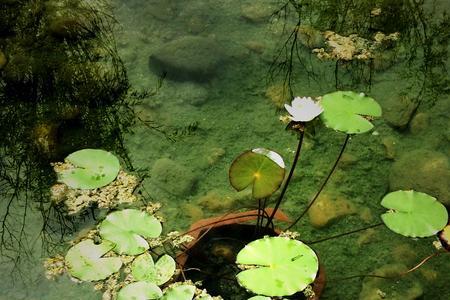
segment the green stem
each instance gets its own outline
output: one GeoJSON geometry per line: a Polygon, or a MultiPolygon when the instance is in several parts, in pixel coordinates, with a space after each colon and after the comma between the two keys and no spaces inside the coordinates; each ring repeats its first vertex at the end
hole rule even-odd
{"type": "Polygon", "coordinates": [[[285,182],[281,192],[278,198],[273,211],[271,215],[270,215],[266,224],[266,228],[268,228],[272,221],[280,205],[287,190],[289,184],[292,177],[298,161],[303,141],[304,135],[304,131],[300,131],[300,135],[298,144],[291,169],[285,182]]]}
{"type": "Polygon", "coordinates": [[[339,161],[343,154],[347,144],[350,137],[350,136],[348,133],[342,146],[339,154],[333,166],[328,174],[326,178],[320,187],[318,191],[314,197],[310,202],[308,205],[300,215],[292,224],[288,226],[285,230],[288,230],[293,227],[296,223],[302,219],[302,218],[308,211],[312,206],[319,196],[323,190],[327,183],[337,166],[339,161]]]}

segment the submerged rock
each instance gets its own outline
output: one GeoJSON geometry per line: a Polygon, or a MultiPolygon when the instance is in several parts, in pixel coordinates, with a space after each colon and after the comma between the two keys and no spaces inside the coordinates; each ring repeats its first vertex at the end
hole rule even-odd
{"type": "Polygon", "coordinates": [[[168,78],[181,81],[189,80],[194,81],[206,81],[217,73],[219,64],[223,61],[223,55],[220,46],[214,40],[203,37],[193,36],[185,36],[169,42],[163,45],[152,54],[149,59],[149,63],[151,70],[155,72],[159,75],[165,72],[168,78]]]}
{"type": "Polygon", "coordinates": [[[311,207],[308,212],[309,219],[312,226],[318,228],[322,228],[330,224],[331,222],[343,217],[349,215],[356,213],[356,209],[354,204],[345,199],[341,197],[334,197],[326,193],[322,193],[316,201],[311,207]]]}
{"type": "Polygon", "coordinates": [[[383,117],[391,126],[403,129],[407,126],[411,119],[416,109],[418,104],[414,100],[409,97],[404,95],[396,98],[387,98],[386,101],[381,103],[383,110],[383,117]]]}
{"type": "Polygon", "coordinates": [[[196,176],[193,173],[190,169],[168,158],[161,158],[154,162],[151,172],[150,182],[152,186],[160,189],[169,194],[176,196],[185,196],[191,194],[197,180],[196,176]]]}
{"type": "Polygon", "coordinates": [[[401,190],[407,190],[412,189],[416,191],[427,193],[433,196],[446,205],[450,205],[450,169],[447,156],[439,152],[429,150],[419,149],[405,154],[397,161],[392,166],[389,178],[390,191],[401,190]]]}

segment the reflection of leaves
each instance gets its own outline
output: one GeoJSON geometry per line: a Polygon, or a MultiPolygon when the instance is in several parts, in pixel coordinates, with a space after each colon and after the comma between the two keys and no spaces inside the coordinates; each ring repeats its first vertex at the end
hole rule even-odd
{"type": "Polygon", "coordinates": [[[100,245],[95,245],[92,240],[85,240],[70,248],[65,258],[67,263],[69,272],[72,276],[85,281],[95,281],[104,279],[119,270],[122,265],[121,258],[113,257],[102,258],[102,256],[112,249],[115,245],[107,241],[103,241],[100,245]]]}

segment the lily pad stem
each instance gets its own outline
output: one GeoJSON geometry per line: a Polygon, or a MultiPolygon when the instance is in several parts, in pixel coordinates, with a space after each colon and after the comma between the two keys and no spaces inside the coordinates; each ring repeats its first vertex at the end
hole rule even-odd
{"type": "Polygon", "coordinates": [[[365,227],[354,230],[347,232],[342,233],[332,236],[309,242],[304,242],[309,245],[319,243],[337,238],[352,234],[367,230],[373,228],[374,228],[385,224],[382,222],[374,224],[365,227]]]}
{"type": "Polygon", "coordinates": [[[293,227],[296,223],[302,219],[302,218],[308,211],[312,206],[319,196],[323,190],[327,183],[337,166],[343,154],[350,137],[350,134],[347,134],[344,142],[342,146],[339,154],[333,166],[325,179],[320,187],[318,191],[308,205],[294,222],[285,229],[283,230],[288,230],[293,227]]]}
{"type": "Polygon", "coordinates": [[[289,184],[292,177],[297,164],[299,158],[302,145],[305,132],[304,131],[300,131],[299,141],[297,147],[294,158],[293,163],[287,178],[285,182],[281,192],[278,198],[274,208],[271,215],[269,217],[266,224],[267,229],[272,222],[272,221],[280,205],[287,190],[289,184]]]}

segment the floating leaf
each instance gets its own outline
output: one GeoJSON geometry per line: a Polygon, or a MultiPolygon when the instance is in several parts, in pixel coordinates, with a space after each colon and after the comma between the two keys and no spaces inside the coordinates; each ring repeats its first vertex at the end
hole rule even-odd
{"type": "Polygon", "coordinates": [[[388,193],[381,202],[381,205],[390,210],[381,216],[384,223],[389,229],[399,234],[410,237],[425,237],[434,235],[446,226],[448,218],[448,214],[445,207],[433,197],[427,194],[411,190],[409,191],[400,191],[388,193]]]}
{"type": "Polygon", "coordinates": [[[136,258],[133,262],[131,268],[133,276],[136,280],[152,282],[160,286],[170,280],[175,272],[176,266],[175,260],[171,256],[167,255],[163,255],[155,264],[150,254],[144,253],[136,258]]]}
{"type": "Polygon", "coordinates": [[[350,91],[338,91],[324,95],[320,103],[324,110],[320,117],[326,126],[338,131],[339,131],[349,134],[357,134],[366,132],[373,128],[372,124],[367,118],[380,117],[381,115],[381,107],[374,99],[366,96],[362,93],[360,94],[350,91]]]}
{"type": "Polygon", "coordinates": [[[117,297],[117,300],[140,300],[159,299],[163,294],[160,288],[156,284],[143,281],[131,283],[120,290],[117,297]]]}
{"type": "Polygon", "coordinates": [[[114,249],[115,252],[121,254],[134,255],[141,254],[150,247],[144,238],[155,238],[159,236],[162,230],[161,223],[153,216],[139,210],[133,209],[127,209],[110,213],[100,225],[99,230],[101,237],[112,242],[116,245],[114,249]]]}
{"type": "Polygon", "coordinates": [[[66,157],[66,161],[71,163],[75,168],[63,171],[59,174],[61,181],[70,187],[76,189],[93,189],[102,187],[112,182],[117,176],[120,169],[120,164],[118,159],[112,153],[98,149],[84,149],[75,152],[66,157]]]}
{"type": "Polygon", "coordinates": [[[254,296],[248,299],[249,300],[271,300],[271,298],[269,297],[261,296],[257,295],[259,296],[254,296]]]}
{"type": "Polygon", "coordinates": [[[314,281],[318,270],[318,259],[313,250],[302,242],[283,237],[266,237],[254,241],[248,244],[238,253],[236,263],[244,265],[249,265],[254,267],[241,272],[237,276],[238,281],[242,286],[256,294],[268,296],[287,296],[303,290],[314,281]]]}
{"type": "Polygon", "coordinates": [[[121,259],[117,257],[113,257],[101,258],[104,254],[113,249],[114,245],[108,241],[104,241],[97,246],[92,240],[88,239],[81,242],[75,245],[69,249],[66,255],[65,260],[68,266],[69,273],[74,277],[84,281],[98,281],[106,278],[120,269],[122,265],[121,259]]]}
{"type": "Polygon", "coordinates": [[[161,298],[161,300],[191,300],[194,296],[196,289],[196,287],[192,285],[184,284],[183,285],[179,285],[170,287],[166,290],[164,294],[161,298]]]}
{"type": "Polygon", "coordinates": [[[239,191],[243,190],[249,186],[252,186],[253,197],[257,199],[268,197],[278,189],[283,181],[285,172],[285,167],[283,159],[278,153],[262,148],[258,148],[243,153],[234,160],[229,171],[229,176],[231,184],[235,189],[239,191]]]}

